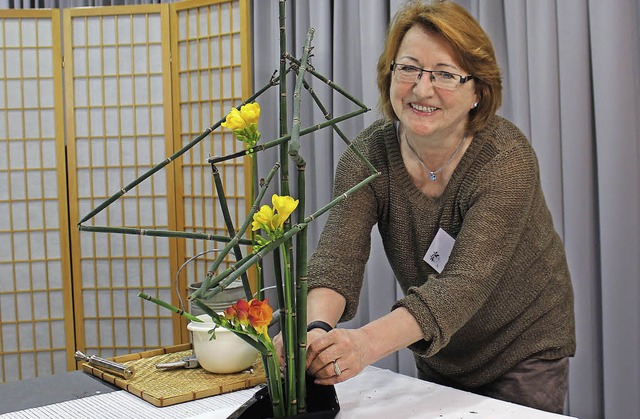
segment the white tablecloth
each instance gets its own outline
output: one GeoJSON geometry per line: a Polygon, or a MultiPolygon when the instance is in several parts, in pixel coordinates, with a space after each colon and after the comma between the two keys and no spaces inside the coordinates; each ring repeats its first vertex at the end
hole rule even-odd
{"type": "MultiPolygon", "coordinates": [[[[337,419],[403,419],[407,418],[442,419],[541,419],[568,418],[561,415],[552,414],[434,384],[375,367],[367,367],[360,375],[335,386],[341,408],[337,419]]],[[[249,389],[161,408],[156,407],[125,391],[118,391],[0,415],[0,419],[62,418],[66,419],[103,418],[146,418],[161,419],[165,418],[224,419],[252,395],[254,389],[249,389]]]]}

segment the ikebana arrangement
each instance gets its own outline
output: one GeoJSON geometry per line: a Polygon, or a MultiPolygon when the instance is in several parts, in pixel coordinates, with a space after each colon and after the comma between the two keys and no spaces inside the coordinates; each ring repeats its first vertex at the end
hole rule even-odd
{"type": "MultiPolygon", "coordinates": [[[[368,108],[333,82],[314,70],[309,61],[314,30],[309,29],[301,59],[296,59],[286,52],[285,0],[279,0],[280,38],[281,61],[279,70],[264,87],[181,149],[103,202],[80,221],[78,228],[83,231],[197,239],[224,243],[198,289],[189,296],[192,303],[204,311],[215,325],[211,333],[213,339],[217,328],[228,329],[260,352],[265,368],[273,417],[303,415],[307,412],[306,381],[306,344],[307,244],[306,227],[318,217],[374,179],[379,173],[358,150],[354,150],[371,172],[369,176],[340,196],[313,212],[308,213],[305,204],[305,174],[306,162],[300,152],[300,137],[328,126],[351,148],[351,143],[335,124],[366,112],[368,108]],[[208,157],[207,162],[212,168],[219,204],[224,216],[229,236],[217,236],[199,233],[122,227],[88,226],[82,225],[139,184],[181,156],[220,126],[232,130],[237,139],[245,143],[245,150],[224,156],[208,157]],[[243,224],[236,229],[231,220],[226,202],[223,184],[216,165],[221,162],[246,156],[252,159],[254,186],[251,191],[253,204],[243,224]],[[271,141],[260,143],[261,135],[259,130],[260,106],[255,100],[273,86],[279,86],[280,137],[271,141]],[[305,74],[310,74],[354,103],[359,109],[333,118],[305,79],[305,74]],[[246,299],[241,299],[220,313],[213,310],[205,304],[205,300],[219,293],[240,277],[243,283],[246,299]],[[325,116],[326,120],[303,128],[300,119],[301,92],[304,88],[325,116]],[[265,273],[262,268],[262,260],[270,255],[274,258],[274,277],[277,293],[277,309],[272,308],[262,292],[265,273]],[[280,161],[274,165],[265,177],[258,182],[256,158],[258,152],[278,146],[280,161]],[[285,356],[284,365],[280,365],[267,328],[274,318],[278,320],[283,339],[285,356]],[[293,121],[288,134],[288,104],[285,79],[290,72],[296,78],[293,100],[293,121]],[[271,205],[261,205],[276,173],[280,173],[279,194],[271,194],[271,205]],[[287,159],[294,162],[297,169],[295,179],[298,197],[291,197],[287,159]],[[251,289],[246,272],[255,265],[258,273],[255,291],[251,289]],[[221,264],[232,251],[237,261],[227,269],[220,271],[221,264]],[[246,255],[242,254],[241,245],[252,246],[252,252],[246,255]]],[[[185,317],[192,322],[202,322],[200,318],[157,298],[142,292],[137,295],[185,317]]]]}

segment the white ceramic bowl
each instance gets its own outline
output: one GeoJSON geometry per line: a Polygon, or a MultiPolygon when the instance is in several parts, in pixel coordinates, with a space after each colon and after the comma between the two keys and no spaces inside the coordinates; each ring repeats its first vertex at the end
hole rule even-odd
{"type": "Polygon", "coordinates": [[[192,322],[188,323],[187,327],[192,333],[192,338],[194,350],[199,363],[205,370],[214,373],[235,373],[249,368],[254,362],[258,354],[258,350],[253,347],[232,332],[222,327],[217,327],[215,331],[216,339],[210,339],[211,335],[207,332],[215,327],[208,315],[204,314],[196,317],[204,321],[202,322],[192,322]]]}

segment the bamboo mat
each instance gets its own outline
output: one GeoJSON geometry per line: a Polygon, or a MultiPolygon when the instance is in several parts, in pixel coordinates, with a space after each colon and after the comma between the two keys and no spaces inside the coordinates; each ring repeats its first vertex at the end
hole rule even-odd
{"type": "Polygon", "coordinates": [[[267,382],[261,359],[259,355],[253,365],[253,372],[243,372],[231,374],[216,374],[210,373],[201,368],[169,370],[168,371],[158,370],[154,365],[161,363],[180,361],[184,357],[192,354],[191,344],[183,344],[144,352],[119,356],[111,359],[116,362],[131,366],[136,370],[131,379],[125,380],[86,364],[82,365],[84,371],[127,391],[158,407],[162,407],[251,387],[267,382]]]}

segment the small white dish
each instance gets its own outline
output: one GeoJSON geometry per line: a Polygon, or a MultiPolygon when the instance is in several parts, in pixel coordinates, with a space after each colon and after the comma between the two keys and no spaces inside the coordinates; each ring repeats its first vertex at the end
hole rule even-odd
{"type": "Polygon", "coordinates": [[[211,339],[209,331],[215,327],[209,316],[205,314],[196,316],[204,322],[191,322],[187,324],[187,328],[192,332],[192,339],[195,354],[200,365],[209,372],[222,374],[238,372],[249,368],[255,361],[258,354],[258,350],[227,329],[220,327],[215,328],[216,339],[211,339]]]}

